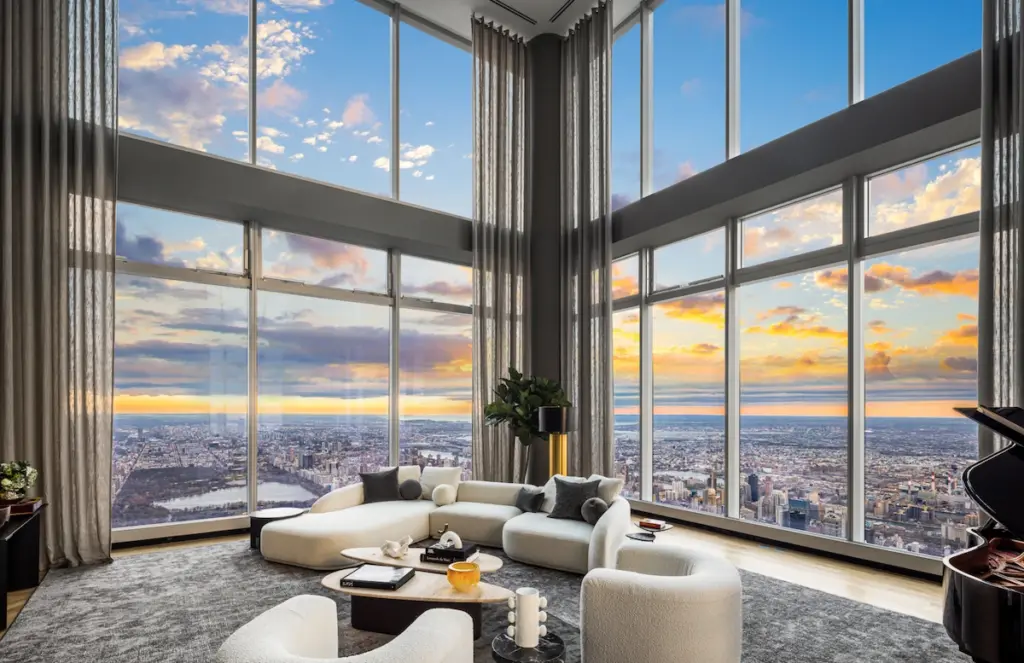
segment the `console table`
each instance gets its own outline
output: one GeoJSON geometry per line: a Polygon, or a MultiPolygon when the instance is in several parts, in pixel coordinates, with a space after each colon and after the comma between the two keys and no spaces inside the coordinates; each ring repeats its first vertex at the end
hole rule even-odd
{"type": "Polygon", "coordinates": [[[0,629],[7,629],[7,593],[39,586],[39,568],[41,537],[41,514],[47,508],[45,504],[31,514],[12,516],[6,525],[0,527],[0,629]]]}

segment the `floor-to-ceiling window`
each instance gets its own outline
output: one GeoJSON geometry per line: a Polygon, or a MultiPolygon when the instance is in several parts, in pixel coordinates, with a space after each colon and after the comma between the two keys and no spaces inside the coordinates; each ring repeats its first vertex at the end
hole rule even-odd
{"type": "Polygon", "coordinates": [[[639,305],[640,293],[639,256],[635,254],[615,261],[612,266],[612,284],[614,311],[612,320],[614,429],[614,475],[625,480],[623,494],[629,497],[639,498],[641,494],[640,437],[640,404],[639,400],[640,366],[640,328],[639,305]]]}
{"type": "Polygon", "coordinates": [[[977,456],[977,427],[952,409],[977,403],[979,146],[969,144],[858,176],[821,191],[737,218],[702,221],[704,230],[674,243],[645,249],[613,265],[614,287],[624,302],[616,314],[616,399],[628,384],[630,403],[637,403],[639,441],[617,435],[616,459],[628,443],[640,449],[640,499],[672,507],[930,556],[943,556],[968,545],[967,528],[979,523],[980,511],[963,489],[961,474],[977,456]],[[630,266],[651,264],[648,289],[627,287],[630,266]],[[650,412],[649,432],[642,422],[650,412]]]}
{"type": "Polygon", "coordinates": [[[326,491],[357,481],[359,473],[399,462],[461,466],[469,477],[471,466],[472,282],[468,267],[274,229],[197,217],[123,203],[118,206],[117,241],[113,522],[115,527],[154,525],[245,515],[253,508],[274,505],[307,506],[326,491]]]}

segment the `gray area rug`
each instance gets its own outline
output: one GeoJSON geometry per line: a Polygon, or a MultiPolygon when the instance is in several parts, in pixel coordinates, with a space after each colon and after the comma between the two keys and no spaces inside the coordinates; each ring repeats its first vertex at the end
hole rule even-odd
{"type": "MultiPolygon", "coordinates": [[[[102,662],[111,663],[207,663],[228,634],[269,607],[300,593],[328,595],[338,603],[341,657],[381,646],[390,636],[358,631],[349,626],[349,598],[320,586],[321,573],[266,562],[243,541],[124,557],[106,566],[51,571],[0,643],[0,661],[60,663],[102,662]]],[[[744,572],[744,663],[848,663],[870,661],[964,663],[968,661],[947,638],[942,626],[756,574],[744,572]]],[[[487,581],[510,588],[534,585],[549,597],[549,627],[567,642],[569,661],[579,661],[578,629],[580,576],[528,566],[508,560],[500,551],[488,551],[505,559],[503,570],[486,576],[487,581]]],[[[476,643],[476,662],[490,661],[490,639],[504,627],[505,610],[498,606],[484,607],[484,635],[476,643]]]]}

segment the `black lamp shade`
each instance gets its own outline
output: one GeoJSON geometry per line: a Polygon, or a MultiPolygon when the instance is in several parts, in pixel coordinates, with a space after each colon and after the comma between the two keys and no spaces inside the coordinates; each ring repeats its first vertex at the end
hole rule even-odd
{"type": "Polygon", "coordinates": [[[549,406],[538,407],[538,430],[543,433],[567,433],[574,430],[572,412],[572,408],[567,407],[549,406]]]}

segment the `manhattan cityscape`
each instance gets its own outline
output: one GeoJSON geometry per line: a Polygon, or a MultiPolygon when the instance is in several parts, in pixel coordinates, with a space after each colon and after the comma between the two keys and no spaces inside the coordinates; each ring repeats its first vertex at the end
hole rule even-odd
{"type": "MultiPolygon", "coordinates": [[[[121,415],[115,418],[113,480],[114,527],[145,525],[238,515],[248,512],[246,418],[238,415],[121,415]]],[[[976,427],[972,422],[949,419],[870,418],[866,428],[865,541],[875,544],[939,557],[964,548],[968,542],[966,528],[978,525],[978,510],[963,490],[959,476],[976,454],[976,427]]],[[[837,537],[847,537],[846,432],[844,418],[743,416],[741,426],[740,516],[745,519],[837,537]]],[[[374,471],[389,464],[387,419],[379,416],[336,417],[305,415],[262,417],[257,430],[258,506],[309,506],[320,494],[359,481],[359,472],[374,471]]],[[[727,487],[724,472],[724,429],[722,417],[706,415],[658,415],[654,417],[653,498],[657,502],[725,516],[727,487]]],[[[400,464],[459,466],[467,480],[471,474],[471,425],[468,418],[404,418],[400,424],[400,464]]],[[[625,480],[624,494],[639,498],[639,433],[637,416],[616,416],[615,472],[625,480]]]]}
{"type": "MultiPolygon", "coordinates": [[[[940,557],[965,548],[968,543],[967,528],[979,525],[978,509],[963,491],[960,478],[965,467],[977,457],[977,426],[968,420],[911,418],[869,418],[866,423],[865,466],[865,542],[940,557]]],[[[847,503],[846,418],[838,417],[792,417],[742,416],[740,439],[740,516],[744,519],[843,538],[847,537],[847,503]]],[[[726,512],[726,489],[724,473],[724,418],[710,415],[654,415],[652,493],[653,501],[724,516],[726,512]]],[[[616,416],[616,472],[626,480],[626,492],[639,497],[639,440],[637,416],[616,416]]]]}

